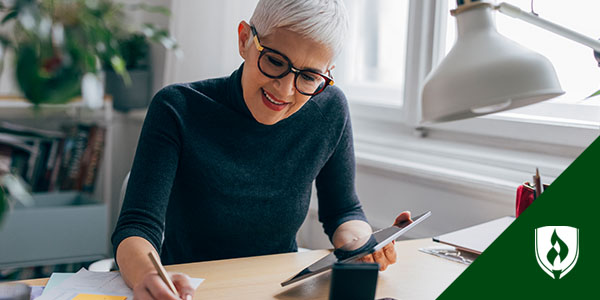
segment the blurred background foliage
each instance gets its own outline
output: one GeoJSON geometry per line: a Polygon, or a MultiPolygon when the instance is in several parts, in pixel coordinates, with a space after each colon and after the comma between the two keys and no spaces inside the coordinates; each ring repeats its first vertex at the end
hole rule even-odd
{"type": "Polygon", "coordinates": [[[149,22],[135,28],[129,28],[124,24],[127,10],[143,10],[148,12],[168,15],[170,10],[161,6],[153,6],[142,3],[127,5],[109,0],[14,0],[12,1],[0,1],[0,10],[5,14],[0,23],[3,32],[0,36],[0,58],[4,60],[6,51],[14,50],[15,78],[22,93],[29,101],[36,105],[44,103],[64,103],[81,94],[82,79],[86,76],[100,81],[102,70],[113,69],[127,85],[130,81],[127,70],[146,64],[148,53],[148,42],[158,42],[168,49],[177,49],[177,44],[166,29],[160,28],[149,22]]]}

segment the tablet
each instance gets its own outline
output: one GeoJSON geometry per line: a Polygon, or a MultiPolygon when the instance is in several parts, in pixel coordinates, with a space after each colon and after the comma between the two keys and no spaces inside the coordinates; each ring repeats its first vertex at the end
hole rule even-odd
{"type": "Polygon", "coordinates": [[[336,249],[331,253],[312,264],[289,279],[281,283],[282,287],[301,280],[308,278],[326,271],[332,268],[335,263],[348,263],[356,260],[381,249],[388,244],[430,216],[431,212],[429,211],[411,219],[412,221],[404,221],[403,223],[379,230],[370,235],[351,242],[336,249]]]}

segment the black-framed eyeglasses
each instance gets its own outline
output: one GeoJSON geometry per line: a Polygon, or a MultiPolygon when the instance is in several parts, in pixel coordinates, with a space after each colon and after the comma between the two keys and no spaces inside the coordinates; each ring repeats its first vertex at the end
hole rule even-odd
{"type": "Polygon", "coordinates": [[[292,71],[294,74],[294,86],[298,92],[304,95],[311,96],[319,94],[328,86],[335,84],[330,74],[328,76],[314,70],[306,69],[302,70],[294,67],[290,59],[278,51],[261,45],[255,27],[251,24],[251,29],[254,36],[253,40],[256,47],[260,53],[258,61],[258,68],[267,77],[275,79],[279,79],[284,77],[292,71]]]}

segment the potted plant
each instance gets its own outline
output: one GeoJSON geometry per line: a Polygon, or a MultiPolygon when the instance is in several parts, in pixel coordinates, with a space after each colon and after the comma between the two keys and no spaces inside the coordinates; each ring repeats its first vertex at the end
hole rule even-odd
{"type": "MultiPolygon", "coordinates": [[[[0,2],[0,9],[6,13],[0,24],[3,28],[7,28],[11,34],[0,38],[3,47],[15,52],[15,78],[26,99],[36,105],[44,103],[64,103],[81,94],[88,104],[102,102],[103,91],[102,72],[105,66],[110,66],[127,85],[130,81],[126,63],[119,42],[119,37],[126,33],[124,21],[126,9],[139,9],[160,13],[169,13],[164,7],[141,4],[127,6],[107,0],[88,1],[84,0],[13,0],[11,7],[0,2]]],[[[159,41],[168,48],[175,49],[176,45],[165,30],[158,30],[150,23],[137,30],[149,39],[159,41]]]]}
{"type": "Polygon", "coordinates": [[[150,101],[151,95],[152,75],[150,55],[150,46],[146,36],[140,33],[134,33],[119,39],[119,49],[122,55],[129,74],[130,82],[126,82],[121,79],[118,73],[113,70],[110,66],[106,66],[106,92],[112,96],[113,100],[113,106],[116,110],[125,111],[132,109],[147,107],[150,101]]]}
{"type": "MultiPolygon", "coordinates": [[[[161,45],[167,49],[176,49],[177,46],[173,38],[170,37],[169,32],[150,23],[146,23],[141,26],[140,30],[127,31],[121,32],[117,36],[119,48],[129,75],[127,80],[120,80],[119,73],[114,70],[110,64],[106,65],[106,90],[113,98],[113,107],[118,110],[123,111],[127,111],[131,109],[147,107],[151,100],[152,70],[151,50],[150,43],[156,43],[161,45]]],[[[143,4],[138,4],[131,7],[134,9],[141,9],[146,11],[169,16],[170,12],[167,8],[160,6],[150,6],[143,4]]]]}

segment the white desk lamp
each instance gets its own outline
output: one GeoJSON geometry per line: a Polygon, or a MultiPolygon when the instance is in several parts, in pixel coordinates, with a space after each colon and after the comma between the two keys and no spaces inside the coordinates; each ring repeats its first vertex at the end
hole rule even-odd
{"type": "Polygon", "coordinates": [[[457,8],[450,13],[457,18],[457,41],[451,50],[438,67],[427,76],[423,87],[421,108],[422,114],[421,122],[425,124],[463,119],[516,108],[553,98],[564,94],[552,65],[545,57],[524,47],[501,35],[497,32],[492,12],[497,10],[509,16],[520,19],[590,47],[600,53],[600,41],[593,39],[524,11],[510,4],[502,3],[496,6],[491,1],[465,0],[457,0],[457,8]]]}

